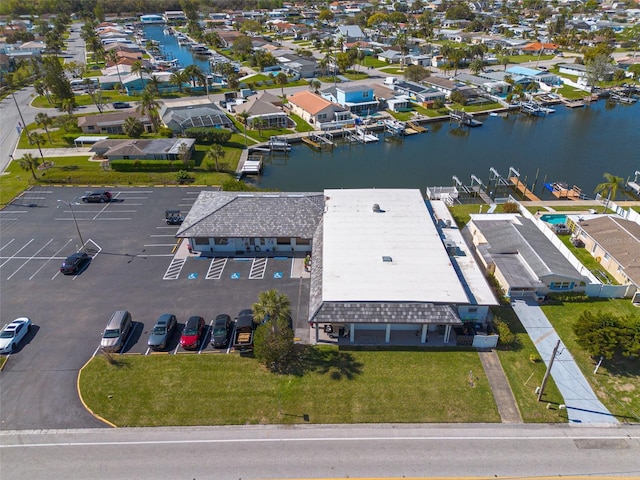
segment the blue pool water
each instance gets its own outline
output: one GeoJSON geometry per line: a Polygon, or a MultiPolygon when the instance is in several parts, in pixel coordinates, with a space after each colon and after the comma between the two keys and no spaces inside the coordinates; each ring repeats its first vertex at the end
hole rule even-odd
{"type": "Polygon", "coordinates": [[[566,215],[560,214],[545,214],[540,217],[541,220],[548,223],[553,225],[560,224],[565,224],[566,222],[566,215]]]}

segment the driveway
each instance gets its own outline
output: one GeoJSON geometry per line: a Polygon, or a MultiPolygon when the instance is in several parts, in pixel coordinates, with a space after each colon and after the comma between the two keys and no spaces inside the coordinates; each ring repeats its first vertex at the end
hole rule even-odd
{"type": "MultiPolygon", "coordinates": [[[[564,399],[570,422],[591,424],[604,423],[618,423],[616,419],[597,398],[591,387],[575,362],[571,354],[566,348],[561,341],[551,372],[551,375],[564,399]]],[[[532,340],[545,364],[548,365],[554,348],[560,339],[557,334],[537,303],[535,299],[518,299],[512,301],[512,307],[532,340]]]]}

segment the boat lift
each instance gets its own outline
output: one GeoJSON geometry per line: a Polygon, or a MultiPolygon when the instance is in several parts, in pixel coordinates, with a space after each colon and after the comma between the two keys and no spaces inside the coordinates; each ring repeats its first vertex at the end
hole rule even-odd
{"type": "Polygon", "coordinates": [[[627,187],[633,191],[633,192],[636,196],[640,196],[640,185],[638,182],[638,176],[640,175],[640,171],[636,170],[634,173],[634,178],[633,182],[627,181],[627,187]]]}

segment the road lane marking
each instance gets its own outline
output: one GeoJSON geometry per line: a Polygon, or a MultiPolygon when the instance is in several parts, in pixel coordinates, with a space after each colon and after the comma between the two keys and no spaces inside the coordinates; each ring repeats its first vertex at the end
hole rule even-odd
{"type": "Polygon", "coordinates": [[[0,251],[1,251],[15,241],[15,238],[14,238],[12,239],[8,242],[8,243],[1,247],[0,246],[0,251]]]}

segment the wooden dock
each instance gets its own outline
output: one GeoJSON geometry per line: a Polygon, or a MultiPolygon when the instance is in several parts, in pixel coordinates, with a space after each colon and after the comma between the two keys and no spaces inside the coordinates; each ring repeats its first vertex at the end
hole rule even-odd
{"type": "Polygon", "coordinates": [[[561,182],[557,182],[555,183],[545,183],[544,187],[552,193],[552,195],[559,199],[568,200],[578,200],[586,198],[579,187],[574,185],[570,190],[567,185],[561,182]]]}
{"type": "Polygon", "coordinates": [[[407,127],[408,127],[418,133],[424,133],[428,131],[428,129],[414,122],[408,121],[409,122],[406,122],[407,127]]]}
{"type": "Polygon", "coordinates": [[[509,180],[513,185],[527,200],[532,201],[541,201],[541,199],[535,195],[532,191],[529,190],[526,184],[521,181],[518,177],[510,177],[509,180]]]}
{"type": "Polygon", "coordinates": [[[582,100],[576,100],[572,101],[568,100],[563,100],[564,105],[569,108],[579,108],[584,107],[585,103],[584,100],[580,99],[582,100]]]}

